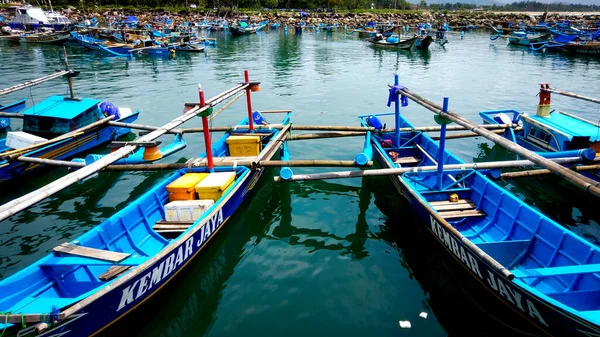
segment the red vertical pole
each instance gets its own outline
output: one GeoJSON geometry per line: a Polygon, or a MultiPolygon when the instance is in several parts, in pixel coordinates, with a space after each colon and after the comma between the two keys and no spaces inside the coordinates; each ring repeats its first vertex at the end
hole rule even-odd
{"type": "MultiPolygon", "coordinates": [[[[249,85],[246,89],[247,106],[248,112],[248,116],[249,130],[252,131],[254,130],[252,114],[252,108],[250,92],[251,92],[250,86],[249,85]]],[[[244,70],[245,82],[249,84],[249,75],[248,70],[244,70]]]]}
{"type": "MultiPolygon", "coordinates": [[[[204,138],[206,151],[206,157],[207,159],[209,172],[214,172],[214,165],[212,153],[212,146],[210,137],[210,133],[208,121],[208,116],[202,116],[202,122],[204,138]]],[[[206,105],[203,91],[200,84],[198,86],[200,103],[200,107],[204,107],[206,105]]]]}

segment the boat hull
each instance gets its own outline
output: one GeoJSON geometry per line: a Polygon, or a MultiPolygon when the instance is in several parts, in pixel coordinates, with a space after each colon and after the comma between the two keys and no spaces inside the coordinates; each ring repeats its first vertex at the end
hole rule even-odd
{"type": "MultiPolygon", "coordinates": [[[[65,160],[96,147],[117,139],[129,133],[129,129],[110,127],[105,127],[93,132],[76,137],[64,140],[55,144],[50,145],[29,153],[25,156],[31,157],[58,160],[65,160]]],[[[33,173],[45,167],[38,164],[33,164],[16,161],[8,162],[0,161],[0,183],[2,183],[26,174],[33,173]],[[3,164],[9,164],[4,167],[3,164]]],[[[135,113],[118,121],[130,124],[137,119],[139,113],[135,113]]]]}
{"type": "Polygon", "coordinates": [[[41,43],[46,44],[61,43],[66,41],[70,39],[71,35],[67,32],[65,33],[42,34],[26,35],[20,36],[19,41],[23,43],[41,43]]]}
{"type": "Polygon", "coordinates": [[[381,40],[377,41],[373,40],[369,40],[370,44],[375,47],[379,47],[395,49],[404,50],[410,50],[415,44],[417,40],[417,38],[411,38],[403,41],[395,42],[390,43],[385,40],[381,40]]]}
{"type": "MultiPolygon", "coordinates": [[[[503,274],[488,264],[475,252],[467,245],[463,244],[463,237],[436,213],[431,211],[414,191],[397,175],[389,175],[390,179],[397,193],[408,201],[420,221],[419,225],[432,237],[446,253],[450,257],[460,266],[458,273],[466,272],[473,283],[479,286],[479,290],[490,294],[506,307],[511,309],[516,316],[528,323],[534,335],[564,336],[585,336],[596,335],[600,333],[600,327],[585,321],[561,309],[541,300],[517,286],[503,274]]],[[[379,144],[378,139],[372,136],[374,158],[384,168],[391,168],[395,167],[379,144]]]]}
{"type": "MultiPolygon", "coordinates": [[[[167,248],[165,253],[151,259],[151,263],[138,267],[142,269],[132,274],[127,280],[109,288],[107,292],[96,298],[93,294],[84,301],[91,300],[80,310],[76,311],[63,320],[60,325],[46,332],[49,336],[54,332],[60,332],[60,336],[89,336],[100,332],[104,330],[157,293],[164,286],[189,264],[217,233],[234,213],[245,198],[259,180],[265,169],[259,168],[255,170],[248,170],[232,189],[230,194],[223,198],[210,214],[200,222],[194,225],[194,229],[190,231],[167,248]],[[156,279],[157,274],[160,280],[156,279]]],[[[166,185],[181,175],[175,175],[153,188],[149,193],[159,189],[165,189],[166,185]]],[[[15,324],[10,331],[18,333],[22,336],[29,336],[22,331],[15,331],[21,327],[15,324]]],[[[179,173],[184,174],[188,171],[184,169],[179,173]]]]}

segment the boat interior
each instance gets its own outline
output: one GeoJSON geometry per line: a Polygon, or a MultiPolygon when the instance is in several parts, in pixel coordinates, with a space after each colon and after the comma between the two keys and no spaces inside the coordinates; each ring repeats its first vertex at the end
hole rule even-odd
{"type": "MultiPolygon", "coordinates": [[[[458,232],[507,269],[514,275],[513,283],[522,288],[573,314],[580,315],[593,322],[600,323],[600,248],[573,233],[515,197],[479,172],[471,169],[443,170],[441,186],[438,186],[438,171],[406,172],[399,179],[424,201],[430,213],[436,213],[444,219],[448,226],[454,227],[458,232]]],[[[396,142],[397,137],[392,133],[376,133],[372,135],[373,144],[392,167],[412,167],[437,165],[439,144],[422,132],[400,132],[400,141],[396,142]]],[[[444,164],[461,164],[461,160],[446,151],[444,158],[444,164]]],[[[414,128],[411,124],[402,119],[402,127],[414,128]]]]}
{"type": "MultiPolygon", "coordinates": [[[[47,314],[53,310],[67,307],[94,293],[159,253],[175,240],[195,228],[194,224],[201,222],[215,207],[222,207],[228,195],[234,191],[233,187],[242,182],[252,172],[249,168],[242,166],[233,167],[229,166],[221,167],[216,166],[215,173],[235,172],[235,177],[229,187],[224,189],[218,198],[206,208],[197,220],[184,222],[166,222],[165,206],[170,199],[166,186],[189,172],[195,173],[208,172],[207,167],[197,167],[181,169],[115,214],[77,239],[57,246],[48,255],[37,262],[0,282],[0,312],[25,313],[36,313],[47,314]]],[[[247,130],[230,130],[212,146],[215,163],[221,158],[231,158],[227,141],[228,138],[247,135],[247,130]]],[[[280,131],[264,129],[251,134],[259,137],[263,149],[280,131]]],[[[248,124],[247,119],[240,124],[248,124]]],[[[205,157],[204,152],[199,158],[205,157]]]]}

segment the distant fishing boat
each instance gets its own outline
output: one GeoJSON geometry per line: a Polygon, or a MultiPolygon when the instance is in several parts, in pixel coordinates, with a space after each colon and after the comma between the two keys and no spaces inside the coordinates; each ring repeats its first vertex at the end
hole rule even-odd
{"type": "MultiPolygon", "coordinates": [[[[284,130],[261,129],[251,132],[242,128],[230,130],[214,144],[207,143],[207,153],[201,155],[187,168],[177,171],[103,222],[75,240],[59,245],[48,255],[19,272],[0,281],[0,311],[15,312],[25,322],[34,320],[35,326],[48,332],[59,331],[62,336],[88,336],[103,330],[154,295],[192,261],[232,216],[265,172],[263,167],[251,168],[235,165],[236,161],[243,158],[258,162],[269,159],[278,154],[290,128],[289,114],[283,118],[284,130]],[[234,162],[233,166],[223,166],[212,168],[194,165],[213,161],[213,154],[215,162],[222,159],[234,162]],[[46,317],[50,318],[52,325],[45,325],[46,317]]],[[[0,328],[24,337],[29,331],[12,322],[17,316],[0,314],[0,320],[9,324],[0,323],[0,328]]],[[[245,118],[238,126],[247,126],[252,122],[245,118]]],[[[207,129],[204,137],[210,137],[207,129]]]]}
{"type": "Polygon", "coordinates": [[[373,46],[391,48],[403,50],[410,50],[415,44],[418,39],[415,37],[402,40],[396,35],[392,35],[391,37],[385,38],[381,37],[380,39],[374,38],[366,40],[373,46]]]}
{"type": "Polygon", "coordinates": [[[509,34],[504,34],[504,32],[497,29],[492,26],[489,26],[495,31],[490,36],[490,40],[494,41],[495,40],[501,37],[508,39],[509,43],[517,45],[526,46],[532,46],[542,45],[549,42],[551,34],[546,34],[533,36],[529,36],[526,31],[513,31],[509,34]]]}
{"type": "Polygon", "coordinates": [[[428,35],[424,37],[419,37],[415,43],[415,48],[419,50],[423,50],[424,51],[429,49],[429,47],[434,40],[431,36],[428,35]]]}
{"type": "Polygon", "coordinates": [[[68,31],[61,31],[57,32],[52,32],[30,33],[26,33],[19,35],[19,42],[26,43],[33,43],[54,44],[61,43],[66,41],[70,39],[71,35],[68,31]]]}
{"type": "MultiPolygon", "coordinates": [[[[372,144],[375,159],[386,169],[408,168],[405,173],[388,175],[397,192],[409,201],[421,221],[422,228],[434,238],[456,262],[456,272],[469,275],[481,289],[489,293],[518,317],[530,325],[532,335],[579,336],[592,336],[600,333],[599,303],[594,296],[600,292],[600,268],[597,263],[600,256],[600,248],[578,236],[526,204],[476,170],[465,168],[450,169],[437,165],[465,164],[424,133],[411,131],[400,132],[368,133],[366,143],[372,144]],[[425,165],[439,169],[424,169],[425,165]]],[[[382,126],[377,115],[361,115],[362,126],[382,126]]],[[[396,113],[397,128],[415,129],[405,118],[396,113]]],[[[440,123],[446,123],[440,116],[440,123]]]]}
{"type": "Polygon", "coordinates": [[[519,45],[526,46],[538,44],[542,43],[547,43],[549,40],[551,35],[547,34],[535,36],[530,36],[525,32],[514,32],[508,38],[509,43],[519,45]]]}
{"type": "Polygon", "coordinates": [[[32,30],[36,30],[43,27],[47,27],[51,24],[48,18],[41,8],[28,5],[24,6],[20,6],[15,8],[15,13],[14,17],[9,20],[8,24],[11,29],[32,30]]]}
{"type": "Polygon", "coordinates": [[[244,35],[255,34],[262,29],[265,25],[265,24],[250,25],[245,22],[241,21],[234,25],[230,26],[230,28],[229,29],[234,36],[239,36],[244,35]]]}

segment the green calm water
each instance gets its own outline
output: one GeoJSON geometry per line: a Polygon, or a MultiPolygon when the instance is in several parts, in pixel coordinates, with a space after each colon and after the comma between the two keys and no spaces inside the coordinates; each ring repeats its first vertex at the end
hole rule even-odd
{"type": "MultiPolygon", "coordinates": [[[[104,335],[177,336],[297,336],[364,335],[395,336],[492,335],[514,333],[510,325],[469,301],[464,292],[456,291],[456,283],[412,229],[417,225],[410,210],[390,190],[386,179],[343,180],[275,185],[267,176],[251,197],[186,272],[130,316],[106,331],[104,335]],[[398,320],[411,320],[412,329],[399,329],[398,320]],[[427,319],[418,318],[420,312],[428,312],[427,319]]],[[[293,109],[295,124],[357,125],[356,115],[387,110],[387,84],[393,81],[393,72],[399,72],[401,83],[421,95],[441,103],[443,96],[450,96],[450,108],[475,121],[480,110],[507,108],[534,112],[538,82],[596,97],[600,86],[600,60],[539,54],[498,41],[491,42],[486,33],[468,33],[462,41],[458,34],[450,34],[446,47],[433,46],[428,54],[375,50],[356,38],[341,33],[302,35],[264,32],[258,35],[241,37],[219,36],[218,47],[198,55],[179,54],[173,58],[112,58],[71,45],[67,47],[71,67],[82,72],[74,81],[77,95],[111,101],[117,105],[143,110],[138,123],[160,125],[181,114],[184,101],[198,101],[196,85],[201,83],[209,98],[241,81],[243,69],[249,69],[252,79],[262,81],[261,92],[252,95],[254,109],[293,109]]],[[[5,278],[32,263],[61,243],[76,238],[138,197],[168,173],[106,173],[70,188],[0,224],[0,278],[5,278]]],[[[593,242],[600,238],[599,219],[594,200],[551,177],[541,179],[500,182],[512,192],[593,242]]],[[[42,76],[62,66],[62,47],[16,45],[4,42],[0,46],[0,88],[42,76]]],[[[294,142],[289,146],[294,159],[351,159],[362,148],[361,138],[294,142]]],[[[480,138],[449,142],[449,148],[465,160],[503,158],[508,155],[480,138]]],[[[1,186],[0,203],[7,202],[66,173],[58,169],[1,186]]],[[[61,79],[3,97],[0,104],[27,97],[30,105],[54,94],[66,94],[67,86],[61,79]]],[[[598,106],[554,96],[554,106],[596,121],[600,116],[598,106]]],[[[245,115],[245,102],[241,99],[214,120],[214,125],[233,125],[245,115]]],[[[187,135],[188,148],[165,161],[184,160],[203,151],[202,135],[187,135]]],[[[433,125],[432,114],[412,104],[402,111],[415,125],[433,125]]],[[[296,173],[318,172],[323,169],[294,169],[296,173]]],[[[188,126],[200,126],[200,120],[193,120],[188,126]]],[[[276,115],[269,115],[270,122],[278,122],[276,115]]]]}

